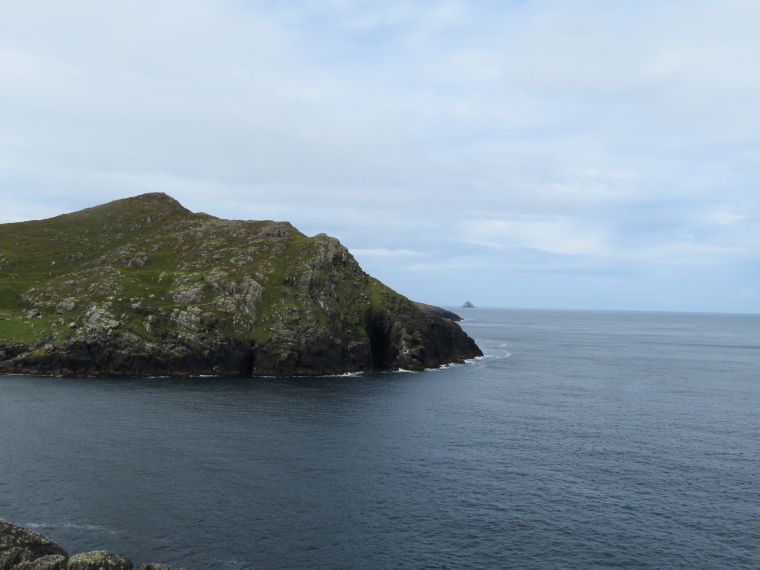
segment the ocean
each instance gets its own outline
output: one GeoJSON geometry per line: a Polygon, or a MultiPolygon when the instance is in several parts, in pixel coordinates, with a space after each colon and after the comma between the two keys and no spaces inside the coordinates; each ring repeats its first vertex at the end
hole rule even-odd
{"type": "Polygon", "coordinates": [[[466,319],[461,325],[480,345],[486,356],[467,363],[427,372],[375,372],[343,377],[281,379],[263,378],[120,379],[0,376],[0,518],[29,527],[59,542],[69,553],[106,548],[140,563],[158,561],[195,569],[345,568],[556,569],[625,568],[760,568],[760,316],[704,314],[491,309],[456,309],[466,319]]]}

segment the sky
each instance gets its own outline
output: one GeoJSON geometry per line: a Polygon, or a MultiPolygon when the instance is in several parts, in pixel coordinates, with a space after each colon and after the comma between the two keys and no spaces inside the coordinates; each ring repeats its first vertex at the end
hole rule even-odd
{"type": "Polygon", "coordinates": [[[540,308],[760,313],[760,33],[760,3],[755,0],[423,0],[113,0],[26,0],[0,3],[0,223],[40,219],[147,192],[166,192],[190,209],[224,218],[286,220],[308,235],[324,232],[341,240],[367,272],[412,299],[438,305],[540,308]]]}

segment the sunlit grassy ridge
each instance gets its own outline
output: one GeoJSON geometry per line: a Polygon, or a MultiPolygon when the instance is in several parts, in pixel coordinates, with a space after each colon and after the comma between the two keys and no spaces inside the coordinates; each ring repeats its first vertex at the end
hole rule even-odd
{"type": "MultiPolygon", "coordinates": [[[[220,220],[204,214],[193,214],[165,195],[152,194],[119,201],[46,220],[0,225],[0,255],[3,277],[0,283],[0,310],[5,320],[0,322],[0,339],[30,342],[43,330],[57,338],[72,334],[65,325],[82,319],[89,305],[103,306],[121,324],[116,328],[151,338],[156,326],[145,326],[147,315],[158,316],[165,331],[182,328],[183,320],[171,317],[172,311],[186,311],[188,307],[201,309],[207,321],[216,317],[225,334],[263,338],[268,328],[289,314],[298,315],[299,323],[326,323],[325,311],[303,306],[290,287],[308,271],[311,286],[323,287],[330,282],[324,268],[314,267],[313,261],[335,241],[322,235],[309,239],[287,223],[220,220]],[[237,316],[236,322],[222,318],[230,314],[237,316]],[[225,302],[220,301],[219,290],[224,292],[225,302]]],[[[348,303],[346,314],[354,315],[357,294],[354,287],[341,287],[333,293],[348,303]]],[[[351,285],[368,285],[364,275],[351,285]]],[[[354,318],[355,327],[362,325],[354,318]]]]}

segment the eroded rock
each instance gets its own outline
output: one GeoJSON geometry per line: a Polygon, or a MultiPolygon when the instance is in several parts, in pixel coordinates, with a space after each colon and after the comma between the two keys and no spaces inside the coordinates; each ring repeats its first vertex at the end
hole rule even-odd
{"type": "Polygon", "coordinates": [[[55,563],[61,559],[65,562],[68,558],[68,554],[58,544],[43,536],[33,531],[0,519],[0,570],[8,570],[21,567],[25,569],[38,568],[42,570],[56,570],[55,563]],[[43,558],[42,566],[33,566],[28,564],[43,558]]]}
{"type": "Polygon", "coordinates": [[[62,555],[46,555],[30,561],[23,562],[14,566],[12,570],[67,570],[67,558],[62,555]]]}
{"type": "MultiPolygon", "coordinates": [[[[132,570],[134,564],[127,558],[106,550],[100,550],[76,554],[70,557],[59,545],[47,538],[33,531],[0,519],[0,570],[132,570]]],[[[190,570],[185,567],[174,567],[160,563],[151,563],[140,566],[138,570],[190,570]]]]}
{"type": "Polygon", "coordinates": [[[74,555],[70,558],[67,566],[67,570],[133,570],[133,563],[128,559],[106,550],[99,550],[74,555]]]}

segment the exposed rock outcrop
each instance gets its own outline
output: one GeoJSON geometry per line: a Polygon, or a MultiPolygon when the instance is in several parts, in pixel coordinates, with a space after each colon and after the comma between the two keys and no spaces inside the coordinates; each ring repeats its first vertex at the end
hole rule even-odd
{"type": "MultiPolygon", "coordinates": [[[[0,519],[0,570],[133,570],[133,563],[129,559],[105,550],[101,550],[77,554],[70,557],[62,547],[49,539],[33,531],[0,519]]],[[[184,567],[174,567],[164,564],[151,563],[140,566],[137,570],[189,570],[184,567]]]]}
{"type": "Polygon", "coordinates": [[[56,543],[37,533],[0,519],[0,570],[42,569],[57,570],[64,567],[68,559],[68,554],[56,543]]]}
{"type": "Polygon", "coordinates": [[[104,569],[113,570],[133,570],[133,564],[130,560],[109,551],[103,550],[89,552],[72,555],[68,563],[67,570],[100,570],[104,569]]]}
{"type": "Polygon", "coordinates": [[[221,220],[205,214],[193,214],[165,194],[146,194],[46,220],[0,225],[0,256],[3,260],[0,289],[0,372],[77,375],[323,375],[374,369],[425,369],[481,355],[480,350],[458,325],[428,308],[418,306],[366,274],[344,246],[324,233],[309,238],[285,222],[221,220]]]}
{"type": "Polygon", "coordinates": [[[439,307],[418,302],[414,302],[416,306],[425,313],[430,315],[439,317],[453,321],[461,321],[462,319],[460,316],[453,312],[439,307]]]}

